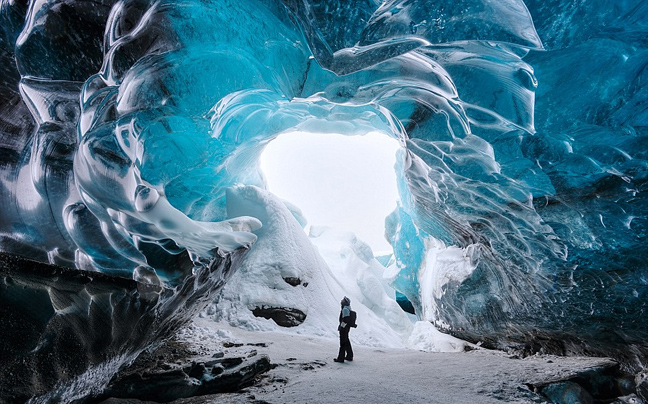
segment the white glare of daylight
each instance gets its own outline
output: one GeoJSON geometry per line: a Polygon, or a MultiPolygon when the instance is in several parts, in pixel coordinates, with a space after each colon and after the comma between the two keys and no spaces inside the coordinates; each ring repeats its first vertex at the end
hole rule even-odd
{"type": "Polygon", "coordinates": [[[293,203],[300,208],[311,226],[328,226],[351,231],[371,246],[375,253],[390,251],[391,247],[384,237],[384,218],[394,210],[399,199],[395,174],[396,151],[401,147],[397,141],[382,133],[371,133],[361,136],[293,132],[280,135],[268,144],[261,157],[261,169],[265,175],[269,190],[279,197],[293,203]]]}

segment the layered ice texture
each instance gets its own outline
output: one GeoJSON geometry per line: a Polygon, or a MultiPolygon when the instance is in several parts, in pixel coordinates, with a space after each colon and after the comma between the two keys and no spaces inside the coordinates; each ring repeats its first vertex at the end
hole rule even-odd
{"type": "Polygon", "coordinates": [[[271,236],[263,231],[263,209],[242,209],[227,199],[227,190],[266,188],[258,162],[265,145],[280,134],[293,131],[358,135],[379,131],[401,143],[395,166],[402,205],[386,219],[386,230],[396,258],[388,274],[392,286],[411,302],[417,315],[454,335],[491,346],[555,352],[616,355],[630,366],[640,366],[646,357],[647,332],[643,320],[648,303],[646,163],[648,113],[646,107],[648,4],[635,1],[502,0],[422,1],[326,0],[52,1],[0,2],[0,43],[1,249],[46,262],[174,286],[210,259],[271,236]]]}

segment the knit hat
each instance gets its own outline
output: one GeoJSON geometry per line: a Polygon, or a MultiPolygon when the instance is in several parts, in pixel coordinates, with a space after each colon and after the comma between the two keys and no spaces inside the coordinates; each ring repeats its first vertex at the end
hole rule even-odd
{"type": "Polygon", "coordinates": [[[344,296],[344,298],[342,300],[342,304],[343,306],[347,306],[350,305],[350,299],[348,297],[344,296]]]}

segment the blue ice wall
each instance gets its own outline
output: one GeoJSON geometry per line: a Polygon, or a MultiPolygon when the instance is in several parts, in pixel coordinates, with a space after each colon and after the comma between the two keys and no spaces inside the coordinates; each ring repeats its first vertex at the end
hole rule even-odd
{"type": "Polygon", "coordinates": [[[266,143],[285,130],[330,131],[354,136],[376,129],[404,144],[398,166],[403,206],[388,220],[398,268],[393,284],[417,307],[435,307],[434,319],[456,335],[496,346],[517,346],[534,351],[608,353],[644,358],[646,333],[641,325],[647,301],[646,234],[646,42],[647,6],[640,2],[502,0],[422,1],[329,0],[153,1],[143,0],[89,2],[52,0],[32,3],[0,2],[2,76],[0,106],[2,212],[0,218],[1,250],[33,256],[52,263],[130,276],[141,267],[172,284],[187,275],[183,270],[222,252],[255,242],[256,219],[228,217],[224,190],[237,183],[264,186],[256,161],[266,143]],[[469,276],[446,283],[431,305],[424,301],[419,277],[432,239],[470,252],[476,267],[469,276]]]}

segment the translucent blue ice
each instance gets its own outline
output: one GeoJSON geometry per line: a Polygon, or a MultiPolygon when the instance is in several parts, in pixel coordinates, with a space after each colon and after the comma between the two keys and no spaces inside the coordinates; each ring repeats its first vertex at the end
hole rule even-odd
{"type": "Polygon", "coordinates": [[[130,276],[138,266],[155,270],[164,282],[175,283],[191,267],[214,255],[254,243],[258,219],[228,216],[225,190],[236,184],[265,186],[257,161],[265,145],[282,132],[297,130],[359,135],[375,130],[399,140],[404,146],[397,166],[403,204],[387,221],[398,269],[393,283],[417,308],[436,307],[436,322],[463,337],[499,345],[503,339],[524,345],[529,339],[563,341],[550,349],[567,352],[644,343],[647,336],[641,322],[648,301],[646,256],[647,98],[646,82],[648,10],[643,2],[481,0],[444,1],[372,0],[103,1],[96,7],[85,1],[49,1],[23,5],[0,1],[1,88],[2,204],[6,207],[1,214],[2,250],[31,256],[54,263],[130,276]],[[418,274],[425,266],[430,240],[470,251],[476,266],[469,277],[444,284],[433,305],[423,302],[418,274]]]}

